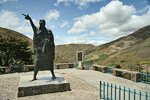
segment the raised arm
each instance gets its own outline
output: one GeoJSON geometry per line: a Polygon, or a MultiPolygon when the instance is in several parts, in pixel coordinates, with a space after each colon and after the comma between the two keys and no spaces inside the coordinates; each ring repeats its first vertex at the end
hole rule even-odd
{"type": "Polygon", "coordinates": [[[24,15],[26,14],[21,14],[25,16],[25,19],[30,21],[32,28],[34,32],[35,34],[36,32],[36,27],[33,22],[30,16],[28,15],[30,14],[24,15]]]}

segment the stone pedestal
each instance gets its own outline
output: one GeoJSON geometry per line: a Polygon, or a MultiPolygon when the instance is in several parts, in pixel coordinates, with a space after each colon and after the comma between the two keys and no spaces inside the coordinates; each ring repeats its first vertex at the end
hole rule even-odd
{"type": "Polygon", "coordinates": [[[79,61],[78,63],[78,67],[75,69],[83,70],[84,69],[82,63],[82,61],[79,61]]]}
{"type": "Polygon", "coordinates": [[[56,79],[52,80],[52,77],[51,77],[40,75],[37,76],[37,80],[33,81],[34,82],[29,82],[29,80],[30,80],[34,77],[32,76],[22,76],[20,77],[20,81],[18,89],[18,97],[30,96],[35,95],[50,93],[61,92],[68,91],[72,90],[70,88],[70,84],[62,77],[61,76],[56,74],[56,79]]]}

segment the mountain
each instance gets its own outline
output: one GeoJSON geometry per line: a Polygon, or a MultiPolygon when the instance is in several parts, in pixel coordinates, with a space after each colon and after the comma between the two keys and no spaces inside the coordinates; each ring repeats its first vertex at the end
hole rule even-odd
{"type": "MultiPolygon", "coordinates": [[[[76,52],[79,51],[84,51],[85,55],[85,62],[89,62],[95,64],[103,65],[108,66],[112,66],[119,65],[123,68],[127,68],[132,67],[138,68],[136,67],[143,64],[148,64],[149,67],[150,65],[150,55],[149,57],[150,51],[150,25],[145,27],[144,27],[127,36],[125,36],[111,42],[95,47],[94,45],[90,44],[73,44],[59,45],[55,47],[55,63],[71,63],[76,62],[76,52]]],[[[33,51],[33,43],[32,39],[29,38],[20,33],[16,32],[15,31],[3,28],[0,27],[0,35],[3,37],[9,36],[13,36],[17,37],[21,39],[25,39],[29,41],[31,45],[29,46],[31,47],[33,51]]]]}
{"type": "Polygon", "coordinates": [[[91,44],[67,44],[65,45],[60,45],[55,47],[55,56],[56,54],[55,58],[55,62],[58,63],[71,63],[76,62],[76,52],[79,51],[84,51],[85,54],[87,54],[92,51],[94,50],[95,46],[91,44]]]}
{"type": "Polygon", "coordinates": [[[8,29],[0,27],[0,36],[5,37],[10,36],[17,37],[17,38],[29,41],[31,50],[33,50],[33,40],[22,34],[18,32],[8,29]]]}
{"type": "MultiPolygon", "coordinates": [[[[87,55],[90,51],[91,53],[91,49],[93,52],[94,47],[95,49],[94,45],[88,44],[68,44],[64,45],[60,45],[55,47],[55,62],[58,63],[65,63],[69,62],[71,63],[76,61],[76,51],[84,51],[87,55]]],[[[21,39],[29,41],[31,50],[33,51],[33,40],[22,34],[18,32],[8,29],[0,27],[0,36],[5,37],[9,36],[13,36],[21,39]]]]}
{"type": "MultiPolygon", "coordinates": [[[[95,55],[96,56],[98,57],[90,60],[95,60],[95,63],[98,64],[103,65],[114,66],[115,64],[119,64],[123,67],[126,67],[130,65],[136,66],[136,65],[144,63],[150,63],[150,55],[149,57],[150,51],[150,25],[145,27],[144,27],[127,36],[125,36],[111,42],[101,45],[97,47],[96,46],[96,50],[97,54],[92,56],[92,59],[95,55]]],[[[90,55],[91,54],[87,55],[90,56],[90,55]]]]}

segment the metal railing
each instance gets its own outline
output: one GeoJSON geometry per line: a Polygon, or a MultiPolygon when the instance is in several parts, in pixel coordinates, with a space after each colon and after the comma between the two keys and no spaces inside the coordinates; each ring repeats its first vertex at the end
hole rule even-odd
{"type": "Polygon", "coordinates": [[[100,92],[99,96],[101,97],[99,97],[100,99],[104,98],[102,99],[113,100],[150,100],[150,95],[149,97],[146,91],[145,94],[142,94],[141,90],[138,92],[136,92],[135,88],[134,91],[131,91],[130,88],[126,89],[125,87],[121,88],[121,86],[117,87],[116,84],[114,87],[111,83],[110,86],[108,82],[106,85],[104,81],[103,84],[100,80],[100,92]],[[102,89],[103,87],[103,91],[102,89]]]}
{"type": "Polygon", "coordinates": [[[141,82],[145,83],[150,84],[150,73],[145,72],[147,73],[141,72],[140,75],[140,82],[141,82]]]}

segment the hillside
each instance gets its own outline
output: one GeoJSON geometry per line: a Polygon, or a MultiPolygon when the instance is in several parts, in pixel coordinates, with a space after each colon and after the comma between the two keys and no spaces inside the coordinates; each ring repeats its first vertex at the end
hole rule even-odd
{"type": "MultiPolygon", "coordinates": [[[[150,62],[150,55],[149,57],[150,51],[150,25],[148,26],[147,26],[138,30],[135,32],[127,36],[123,37],[120,38],[111,42],[101,45],[96,48],[96,52],[99,52],[95,55],[99,57],[95,59],[91,59],[91,60],[95,60],[96,63],[101,65],[105,65],[114,66],[115,64],[119,64],[124,67],[126,67],[130,65],[136,66],[137,64],[148,63],[150,62]]],[[[92,55],[93,54],[89,54],[88,56],[92,55]]],[[[94,54],[93,56],[95,56],[94,54]]]]}
{"type": "Polygon", "coordinates": [[[10,36],[17,37],[17,38],[29,41],[31,50],[33,50],[33,43],[32,39],[31,39],[24,35],[18,32],[8,29],[0,27],[0,36],[5,37],[7,37],[9,35],[10,36]]]}
{"type": "Polygon", "coordinates": [[[55,62],[58,63],[64,63],[71,62],[69,63],[76,62],[76,51],[84,51],[85,53],[86,54],[87,54],[92,51],[93,51],[94,47],[95,49],[94,45],[90,44],[68,44],[64,45],[60,45],[55,47],[55,56],[56,54],[55,58],[55,62]]]}
{"type": "MultiPolygon", "coordinates": [[[[60,45],[55,47],[55,62],[58,63],[64,63],[71,62],[71,63],[76,61],[76,51],[82,51],[86,52],[86,54],[90,52],[94,49],[94,46],[90,44],[68,44],[66,45],[60,45]]],[[[26,40],[30,42],[30,47],[33,51],[33,40],[22,34],[18,32],[8,29],[0,27],[0,36],[5,37],[9,36],[13,36],[21,39],[26,40]]]]}
{"type": "MultiPolygon", "coordinates": [[[[71,63],[76,62],[76,51],[84,51],[85,53],[85,60],[88,61],[92,62],[94,64],[105,65],[110,66],[114,66],[117,64],[121,65],[122,68],[136,67],[140,64],[148,64],[145,66],[150,66],[150,55],[149,57],[150,51],[150,25],[145,27],[144,27],[131,34],[127,36],[125,36],[111,42],[101,45],[97,47],[91,44],[72,44],[60,45],[55,47],[55,63],[71,63]]],[[[28,40],[31,43],[30,48],[34,49],[33,48],[33,40],[19,33],[12,30],[7,29],[3,28],[0,27],[0,35],[3,37],[5,37],[9,35],[15,36],[19,38],[28,40]]]]}

